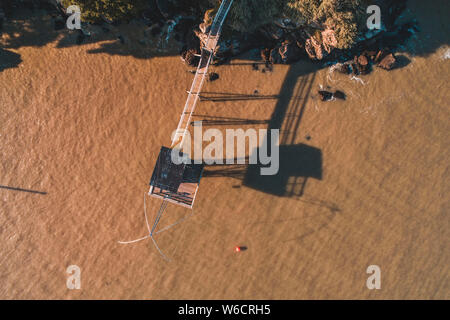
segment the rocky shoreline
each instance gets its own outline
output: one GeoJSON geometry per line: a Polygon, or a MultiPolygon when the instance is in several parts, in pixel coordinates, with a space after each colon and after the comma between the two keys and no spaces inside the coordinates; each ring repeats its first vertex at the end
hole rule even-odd
{"type": "MultiPolygon", "coordinates": [[[[288,19],[277,19],[250,33],[235,32],[230,35],[223,35],[215,55],[215,63],[220,64],[251,50],[260,51],[261,60],[268,65],[275,64],[290,64],[302,59],[306,59],[334,66],[337,71],[347,74],[353,73],[354,75],[367,74],[376,66],[386,70],[391,70],[397,66],[398,62],[395,53],[397,48],[405,42],[418,29],[416,21],[410,21],[403,24],[396,22],[406,7],[406,0],[397,1],[393,0],[378,0],[374,2],[382,9],[383,29],[374,31],[368,31],[359,37],[354,46],[345,50],[336,48],[337,44],[335,30],[327,26],[315,24],[299,26],[288,19]]],[[[160,1],[154,0],[154,5],[158,10],[144,10],[140,16],[130,21],[112,21],[105,18],[94,23],[102,28],[105,33],[109,31],[108,25],[116,25],[138,21],[143,29],[143,33],[146,37],[161,38],[170,36],[179,43],[181,59],[189,66],[197,66],[201,46],[206,40],[212,19],[210,9],[205,13],[193,8],[175,8],[168,6],[166,1],[160,1]]],[[[34,10],[45,10],[53,17],[55,30],[64,29],[67,16],[64,8],[59,1],[53,0],[40,1],[36,0],[21,0],[10,6],[0,1],[0,28],[3,20],[7,18],[16,7],[25,6],[34,10]]],[[[80,32],[76,44],[82,44],[85,37],[89,37],[89,32],[80,32]]],[[[117,36],[121,43],[125,43],[123,36],[117,36]]],[[[88,23],[83,23],[85,31],[89,27],[88,23]]]]}

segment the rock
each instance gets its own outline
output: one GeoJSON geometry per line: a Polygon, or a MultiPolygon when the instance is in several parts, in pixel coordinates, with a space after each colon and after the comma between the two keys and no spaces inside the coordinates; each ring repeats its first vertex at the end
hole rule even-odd
{"type": "Polygon", "coordinates": [[[363,52],[364,53],[362,54],[368,58],[373,61],[375,58],[377,54],[377,51],[369,51],[367,50],[363,52]]]}
{"type": "Polygon", "coordinates": [[[287,64],[294,62],[300,59],[301,55],[301,53],[300,49],[295,42],[285,41],[284,41],[278,50],[281,58],[282,63],[287,64]]]}
{"type": "Polygon", "coordinates": [[[210,81],[214,81],[218,79],[219,79],[219,74],[213,72],[209,73],[209,75],[208,80],[210,81]]]}
{"type": "Polygon", "coordinates": [[[197,66],[199,62],[199,57],[195,55],[198,53],[196,49],[192,48],[190,49],[186,49],[181,52],[181,57],[182,59],[187,65],[192,66],[197,66]]]}
{"type": "Polygon", "coordinates": [[[367,57],[365,55],[361,55],[359,56],[355,56],[354,59],[352,67],[353,67],[357,70],[358,74],[363,74],[363,75],[368,73],[370,69],[369,61],[367,57]]]}
{"type": "Polygon", "coordinates": [[[208,38],[208,34],[201,32],[201,30],[195,29],[194,32],[195,34],[199,39],[202,47],[205,46],[208,38]]]}
{"type": "Polygon", "coordinates": [[[332,99],[333,97],[333,93],[328,91],[320,90],[319,89],[318,94],[319,94],[322,101],[328,101],[332,99]]]}
{"type": "Polygon", "coordinates": [[[208,33],[211,27],[211,24],[208,24],[204,22],[200,24],[199,27],[199,28],[201,32],[206,34],[207,33],[208,33]]]}
{"type": "Polygon", "coordinates": [[[270,63],[273,64],[281,63],[282,62],[282,58],[279,52],[278,48],[275,48],[270,51],[270,63]]]}
{"type": "Polygon", "coordinates": [[[358,58],[358,64],[360,64],[362,66],[367,66],[369,63],[369,59],[364,55],[360,55],[358,58]]]}
{"type": "Polygon", "coordinates": [[[359,71],[357,63],[352,62],[351,65],[351,67],[353,75],[359,75],[359,71]]]}
{"type": "Polygon", "coordinates": [[[337,40],[335,35],[335,31],[330,29],[326,29],[321,33],[322,37],[322,45],[326,52],[328,53],[332,52],[330,51],[337,46],[337,40]]]}
{"type": "Polygon", "coordinates": [[[265,48],[261,50],[261,57],[264,62],[268,62],[270,61],[270,57],[271,49],[267,48],[265,48]]]}
{"type": "Polygon", "coordinates": [[[345,93],[339,90],[336,90],[333,95],[334,98],[344,100],[346,99],[346,97],[345,93]]]}
{"type": "Polygon", "coordinates": [[[387,50],[379,50],[376,55],[374,59],[373,58],[374,63],[378,63],[389,53],[385,51],[387,50]]]}
{"type": "Polygon", "coordinates": [[[203,21],[199,26],[201,32],[205,33],[209,33],[210,29],[211,29],[212,23],[214,19],[217,12],[216,11],[218,10],[213,9],[210,9],[206,10],[203,17],[203,21]]]}
{"type": "Polygon", "coordinates": [[[314,37],[311,37],[305,41],[305,49],[309,57],[314,60],[322,60],[324,56],[322,44],[317,41],[314,37]]]}
{"type": "Polygon", "coordinates": [[[395,67],[397,60],[393,54],[391,53],[390,53],[383,58],[378,65],[378,67],[379,67],[386,70],[391,70],[395,67]]]}
{"type": "Polygon", "coordinates": [[[334,68],[334,70],[338,71],[339,73],[346,74],[350,74],[351,72],[351,68],[349,64],[345,63],[337,63],[334,68]]]}
{"type": "Polygon", "coordinates": [[[307,39],[305,43],[305,50],[309,57],[309,58],[314,59],[316,59],[316,55],[314,47],[312,44],[312,41],[309,39],[307,39]]]}

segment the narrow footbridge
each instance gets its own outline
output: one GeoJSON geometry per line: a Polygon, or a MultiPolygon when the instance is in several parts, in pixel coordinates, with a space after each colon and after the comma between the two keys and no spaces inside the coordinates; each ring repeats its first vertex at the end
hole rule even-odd
{"type": "Polygon", "coordinates": [[[189,124],[196,107],[202,87],[204,82],[218,42],[222,26],[233,2],[233,0],[223,0],[211,26],[207,40],[204,46],[201,50],[200,60],[190,91],[188,92],[188,96],[175,134],[173,138],[171,147],[179,146],[180,150],[184,142],[184,138],[189,128],[189,124]]]}

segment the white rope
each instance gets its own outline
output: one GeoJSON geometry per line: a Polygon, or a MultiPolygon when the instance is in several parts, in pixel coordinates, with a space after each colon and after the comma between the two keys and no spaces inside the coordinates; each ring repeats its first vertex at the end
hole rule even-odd
{"type": "Polygon", "coordinates": [[[118,243],[123,244],[129,244],[138,242],[146,239],[150,237],[149,235],[146,236],[135,240],[129,241],[118,241],[118,243]]]}
{"type": "Polygon", "coordinates": [[[151,235],[150,237],[152,240],[155,246],[163,258],[167,260],[167,261],[171,261],[161,250],[157,244],[155,240],[151,235]]]}
{"type": "Polygon", "coordinates": [[[146,193],[144,193],[144,212],[147,228],[150,235],[151,233],[151,231],[148,220],[146,206],[146,193]]]}
{"type": "Polygon", "coordinates": [[[185,217],[184,217],[176,222],[156,232],[155,235],[157,235],[157,234],[167,230],[177,225],[177,224],[181,223],[191,217],[194,211],[193,212],[193,208],[191,212],[191,213],[185,217]]]}

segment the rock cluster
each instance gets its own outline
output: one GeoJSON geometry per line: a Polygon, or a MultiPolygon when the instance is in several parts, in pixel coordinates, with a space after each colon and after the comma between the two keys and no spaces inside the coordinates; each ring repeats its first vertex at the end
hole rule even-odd
{"type": "Polygon", "coordinates": [[[338,99],[345,100],[346,98],[346,97],[345,93],[339,90],[336,90],[334,93],[329,91],[323,90],[319,90],[318,93],[321,100],[322,101],[330,101],[334,99],[338,99]]]}

